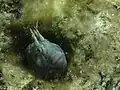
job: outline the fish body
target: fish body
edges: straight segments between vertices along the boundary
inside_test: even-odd
[[[32,43],[29,45],[28,46],[26,50],[26,55],[28,63],[30,64],[33,69],[43,77],[47,77],[55,75],[60,75],[64,73],[66,71],[67,67],[67,63],[66,58],[64,52],[59,45],[53,43],[44,38],[39,32],[37,29],[37,31],[35,30],[31,30],[31,31],[33,38],[33,43]]]

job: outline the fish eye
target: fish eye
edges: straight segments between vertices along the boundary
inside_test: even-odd
[[[36,51],[40,53],[41,51],[41,49],[40,48],[36,48]]]

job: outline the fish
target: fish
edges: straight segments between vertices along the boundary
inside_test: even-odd
[[[49,41],[42,36],[38,30],[39,29],[30,29],[30,31],[33,41],[31,44],[29,44],[25,51],[26,53],[26,58],[29,65],[31,67],[35,70],[35,72],[39,74],[39,76],[41,76],[43,78],[50,78],[57,77],[62,75],[66,72],[67,68],[67,62],[65,54],[61,47],[58,45]]]

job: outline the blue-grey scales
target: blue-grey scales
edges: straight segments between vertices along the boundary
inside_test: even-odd
[[[67,62],[64,51],[62,50],[60,46],[51,42],[46,39],[39,33],[38,29],[30,29],[31,34],[33,39],[33,42],[31,44],[30,43],[26,49],[26,58],[30,66],[38,73],[43,77],[49,77],[49,75],[60,75],[64,73],[66,71],[67,67]]]

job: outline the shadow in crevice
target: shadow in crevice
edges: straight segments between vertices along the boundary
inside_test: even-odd
[[[32,43],[31,38],[32,37],[28,34],[28,30],[24,29],[24,26],[20,25],[13,25],[9,26],[10,33],[9,33],[12,37],[13,42],[12,45],[12,50],[18,54],[22,54],[21,55],[25,52],[24,51],[29,44]]]

